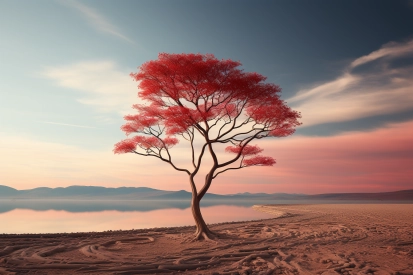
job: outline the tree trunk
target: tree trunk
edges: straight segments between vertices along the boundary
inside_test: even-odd
[[[192,200],[191,202],[192,212],[195,222],[196,226],[195,239],[211,239],[213,238],[213,234],[209,229],[206,224],[202,216],[200,209],[200,199],[198,199],[198,195],[196,193],[192,192]]]

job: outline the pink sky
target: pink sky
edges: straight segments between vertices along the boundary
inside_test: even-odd
[[[212,53],[218,58],[240,61],[245,72],[256,72],[268,77],[268,82],[282,87],[281,97],[293,109],[302,113],[300,135],[254,142],[264,149],[263,154],[276,158],[277,163],[272,167],[257,167],[223,173],[214,181],[209,192],[221,194],[244,192],[288,193],[373,192],[413,189],[413,72],[412,1],[383,1],[377,5],[360,5],[354,1],[334,1],[325,5],[303,0],[298,6],[288,1],[266,1],[259,5],[253,1],[238,1],[236,11],[230,1],[220,1],[219,11],[214,1],[174,1],[170,8],[160,9],[155,1],[130,1],[122,6],[116,1],[69,1],[0,1],[0,10],[5,10],[0,17],[2,27],[0,48],[5,54],[1,56],[0,110],[0,184],[19,189],[42,187],[64,187],[73,185],[149,187],[167,190],[189,190],[188,177],[156,159],[141,157],[131,154],[113,155],[113,145],[125,137],[119,128],[124,122],[123,115],[134,114],[132,104],[143,103],[138,94],[137,84],[129,75],[145,62],[156,59],[159,53]],[[321,128],[332,134],[344,129],[356,129],[371,122],[379,128],[315,137],[309,136]],[[188,151],[180,149],[185,140],[174,148],[177,161],[181,164]]]
[[[16,84],[27,84],[25,94],[7,93],[7,97],[18,96],[10,101],[0,101],[6,108],[0,109],[6,118],[0,130],[0,183],[20,190],[45,186],[52,187],[64,187],[72,185],[87,185],[113,187],[129,186],[134,187],[144,186],[167,190],[190,190],[187,175],[176,171],[158,159],[141,157],[132,154],[113,155],[113,145],[123,137],[120,129],[120,116],[133,112],[131,104],[138,103],[136,83],[127,75],[134,69],[125,64],[118,64],[118,58],[87,60],[69,58],[65,62],[34,69],[24,75],[32,75],[36,81],[44,81],[49,89],[42,99],[33,99],[33,89],[38,83],[32,83],[26,78],[18,83],[14,81],[4,91],[18,90]],[[286,138],[261,140],[259,144],[264,150],[263,154],[273,157],[278,161],[274,167],[254,167],[221,174],[213,183],[209,192],[221,194],[245,192],[288,193],[377,192],[413,189],[413,120],[379,126],[372,130],[362,130],[320,137],[294,135]],[[303,83],[298,91],[293,90],[284,95],[289,106],[302,113],[303,133],[310,127],[327,123],[336,131],[342,123],[349,123],[366,117],[381,123],[380,117],[402,114],[412,110],[413,66],[396,66],[400,60],[409,60],[413,53],[413,39],[389,42],[344,61],[342,68],[335,77],[324,81]],[[184,141],[175,148],[175,160],[181,165],[188,152],[183,145]],[[89,144],[96,144],[96,149],[90,149]],[[149,60],[149,56],[144,55],[141,60]],[[200,186],[204,175],[199,174]],[[17,79],[23,74],[18,70]],[[41,106],[54,106],[48,109]]]
[[[316,137],[294,136],[260,141],[260,145],[264,150],[263,154],[273,156],[278,162],[272,167],[253,167],[221,174],[213,183],[209,192],[221,194],[244,192],[259,192],[274,193],[278,192],[311,194],[337,192],[377,192],[413,189],[413,120],[404,123],[390,124],[381,128],[365,132],[351,132],[325,137]],[[67,145],[39,142],[22,138],[3,138],[4,142],[0,146],[4,156],[8,156],[7,160],[3,159],[0,167],[1,183],[17,189],[27,189],[41,186],[62,187],[73,185],[93,185],[110,187],[131,186],[135,187],[144,186],[167,190],[189,190],[189,183],[186,175],[177,171],[155,159],[128,154],[124,155],[114,155],[110,148],[104,151],[86,150]],[[24,149],[20,144],[25,144]]]
[[[293,137],[272,142],[267,140],[263,144],[263,148],[267,148],[266,153],[277,158],[277,163],[274,167],[269,169],[258,167],[244,174],[243,181],[249,182],[253,177],[257,176],[256,191],[270,190],[274,192],[292,192],[312,194],[332,192],[378,192],[408,189],[413,189],[413,121],[403,123],[394,124],[387,127],[366,132],[351,132],[340,135],[328,137]]]

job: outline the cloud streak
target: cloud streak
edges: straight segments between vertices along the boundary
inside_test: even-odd
[[[129,76],[129,72],[118,69],[115,63],[110,61],[91,61],[87,62],[80,62],[64,66],[49,67],[39,74],[54,81],[58,86],[82,92],[84,94],[77,99],[80,103],[91,106],[100,112],[107,113],[119,113],[123,115],[130,112],[133,104],[138,103],[136,83]]]
[[[93,27],[99,31],[106,33],[131,43],[134,44],[136,43],[120,32],[117,27],[112,24],[109,20],[99,13],[94,9],[78,1],[74,0],[69,0],[65,1],[61,1],[61,3],[65,4],[73,8],[79,12]]]
[[[303,127],[325,123],[349,121],[377,115],[396,113],[413,109],[413,95],[412,91],[413,83],[413,63],[410,59],[413,55],[413,40],[403,43],[388,43],[376,51],[356,59],[349,64],[340,76],[333,80],[300,91],[287,101],[292,107],[302,113]],[[400,62],[406,60],[411,62]]]
[[[413,40],[411,40],[405,43],[397,43],[393,42],[383,45],[383,47],[378,50],[357,59],[352,62],[350,66],[352,68],[354,68],[361,65],[384,57],[391,58],[403,56],[409,54],[411,54],[413,50]]]

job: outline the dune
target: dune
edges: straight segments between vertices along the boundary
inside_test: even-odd
[[[191,274],[320,274],[324,275],[341,274],[397,274],[402,275],[413,274],[413,204],[368,204],[362,205],[346,204],[336,205],[264,205],[254,206],[255,210],[272,214],[275,218],[256,221],[223,223],[210,225],[211,229],[220,236],[216,241],[190,242],[195,227],[157,228],[121,231],[57,234],[0,234],[0,274],[176,274],[180,273]]]

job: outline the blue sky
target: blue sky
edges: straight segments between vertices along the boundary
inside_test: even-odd
[[[119,128],[123,123],[122,116],[131,112],[130,106],[138,101],[136,84],[128,75],[144,62],[157,58],[158,53],[211,53],[219,58],[239,60],[246,71],[255,71],[268,77],[268,81],[280,85],[283,90],[282,97],[291,106],[303,114],[302,125],[295,134],[311,147],[309,140],[326,138],[334,144],[335,139],[353,133],[358,137],[388,130],[389,136],[397,129],[404,129],[407,142],[412,137],[413,99],[413,1],[149,1],[63,0],[13,1],[1,0],[0,5],[0,73],[2,77],[0,83],[0,147],[4,152],[0,158],[0,183],[20,189],[42,186],[92,185],[117,186],[148,186],[174,190],[189,187],[168,167],[129,156],[113,156],[112,145],[125,137]],[[275,154],[278,163],[261,186],[254,185],[255,179],[240,179],[232,174],[226,179],[235,182],[229,190],[219,183],[216,192],[233,193],[237,191],[266,191],[311,192],[311,182],[306,187],[299,183],[300,179],[289,180],[287,176],[278,182],[280,171],[291,171],[292,167],[282,166],[283,154]],[[406,165],[413,159],[411,146],[406,142],[405,146],[389,153],[379,151],[388,145],[385,140],[374,149],[397,167],[407,167],[396,175],[411,175],[412,171]],[[395,176],[389,172],[387,182],[377,182],[379,176],[366,168],[364,174],[371,174],[363,191],[376,190],[389,190],[390,182]],[[329,179],[320,191],[349,191],[342,183]],[[149,166],[154,168],[161,167],[166,170],[153,184]],[[413,183],[402,176],[392,188],[412,187]],[[335,168],[347,175],[357,172],[338,164]],[[167,185],[162,182],[169,177],[178,177]],[[319,167],[320,178],[326,167]],[[321,182],[315,175],[312,181]]]

